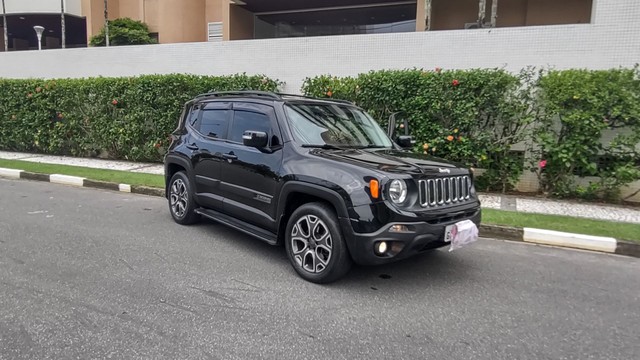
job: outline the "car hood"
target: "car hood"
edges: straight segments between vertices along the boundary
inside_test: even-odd
[[[468,170],[459,164],[435,157],[427,155],[398,150],[386,149],[381,150],[363,149],[347,149],[343,150],[325,149],[314,149],[310,151],[311,155],[347,163],[374,170],[392,173],[398,173],[416,175],[428,175],[467,174]]]

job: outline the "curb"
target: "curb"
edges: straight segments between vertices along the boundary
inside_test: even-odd
[[[481,224],[479,229],[481,237],[491,237],[506,240],[566,248],[587,250],[597,252],[608,253],[640,258],[640,244],[616,239],[609,237],[603,237],[554,231],[550,230],[527,228],[520,228],[496,225]]]
[[[125,184],[121,184],[88,179],[80,177],[57,174],[44,174],[12,169],[0,168],[0,177],[15,179],[22,179],[39,181],[81,187],[95,188],[99,189],[115,191],[138,194],[161,197],[165,197],[165,190],[161,188],[157,188]]]
[[[640,258],[640,244],[616,239],[609,237],[602,237],[531,228],[520,228],[496,225],[481,224],[479,229],[481,237],[490,237],[499,239],[568,248],[580,249],[606,253],[611,253]],[[25,179],[84,187],[161,197],[165,197],[165,189],[150,187],[91,180],[79,177],[56,174],[44,174],[12,169],[0,168],[0,177],[15,179]]]

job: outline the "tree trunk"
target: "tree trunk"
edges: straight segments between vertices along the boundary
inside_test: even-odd
[[[65,8],[64,4],[65,0],[61,0],[61,46],[63,49],[66,48],[66,35],[65,16]]]
[[[478,20],[478,24],[479,28],[483,28],[484,26],[486,14],[486,0],[479,0],[479,7]]]
[[[496,27],[497,21],[498,4],[498,0],[492,0],[491,19],[491,27],[494,28]]]
[[[425,2],[425,6],[426,26],[426,31],[430,31],[431,30],[432,18],[432,0],[424,0]]]
[[[107,47],[109,47],[110,46],[109,33],[108,11],[108,0],[104,0],[104,10],[105,30],[105,42]]]
[[[2,0],[3,18],[3,25],[4,45],[4,51],[7,52],[8,50],[8,28],[6,14],[5,0]]]

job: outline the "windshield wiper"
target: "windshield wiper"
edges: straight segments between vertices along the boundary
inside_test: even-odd
[[[346,150],[346,148],[345,148],[330,144],[303,144],[302,147],[305,148],[317,148],[322,149],[341,150]]]
[[[369,145],[364,145],[356,147],[356,148],[361,149],[375,149],[390,148],[390,147],[382,145],[372,144],[367,144]]]

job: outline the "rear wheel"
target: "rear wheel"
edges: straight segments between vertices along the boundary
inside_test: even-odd
[[[201,218],[195,212],[196,205],[193,199],[193,194],[190,182],[186,174],[181,171],[174,174],[170,181],[168,198],[170,211],[174,221],[182,225],[188,225],[196,222]]]
[[[305,280],[316,283],[327,283],[335,281],[344,276],[351,269],[352,261],[338,225],[338,219],[333,209],[324,203],[310,203],[300,206],[291,216],[287,226],[285,244],[289,259],[296,272]]]

